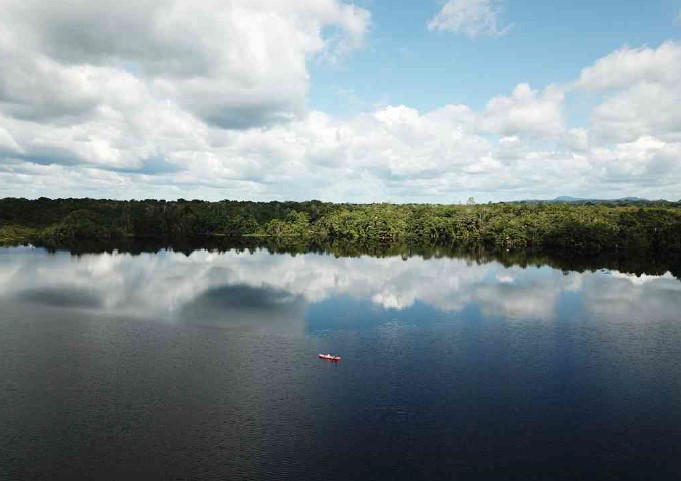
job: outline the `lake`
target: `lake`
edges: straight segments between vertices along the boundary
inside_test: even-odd
[[[459,258],[342,257],[320,254],[271,254],[265,250],[216,252],[203,250],[182,253],[169,250],[135,255],[116,252],[79,255],[30,247],[0,248],[0,479],[442,480],[675,479],[681,478],[681,282],[671,274],[637,276],[616,270],[572,271],[543,266],[525,268]],[[318,352],[343,355],[340,364],[317,359]]]

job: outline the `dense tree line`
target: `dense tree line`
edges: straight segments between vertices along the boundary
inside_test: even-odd
[[[634,249],[650,252],[681,252],[681,204],[669,202],[565,203],[520,202],[477,205],[373,204],[334,204],[317,201],[300,202],[188,201],[164,201],[160,200],[122,201],[83,199],[28,199],[0,198],[0,240],[43,239],[58,240],[144,238],[167,239],[248,236],[283,240],[287,242],[373,246],[394,243],[406,244],[483,246],[513,251],[528,248],[554,248],[585,252]]]

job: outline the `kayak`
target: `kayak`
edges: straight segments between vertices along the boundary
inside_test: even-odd
[[[340,356],[336,356],[331,354],[318,354],[319,358],[332,361],[340,361],[342,358]]]

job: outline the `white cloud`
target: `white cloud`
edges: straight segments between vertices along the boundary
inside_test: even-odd
[[[604,138],[619,141],[632,141],[643,136],[655,135],[670,141],[681,141],[681,135],[681,89],[680,84],[667,84],[643,81],[636,84],[627,89],[609,97],[594,109],[592,115],[593,130]],[[681,82],[681,75],[677,81]]]
[[[582,70],[579,78],[573,86],[578,90],[606,91],[608,94],[603,102],[594,109],[592,116],[592,126],[595,133],[607,140],[622,142],[631,142],[643,136],[654,136],[670,141],[681,141],[681,111],[678,107],[681,103],[681,42],[666,42],[655,48],[622,48],[600,59],[593,65]]]
[[[511,95],[478,113],[466,106],[454,105],[424,113],[404,106],[389,106],[342,121],[321,112],[312,112],[302,119],[269,128],[227,131],[211,127],[177,109],[152,106],[113,129],[110,120],[103,119],[62,127],[8,119],[3,125],[15,143],[33,163],[25,163],[17,153],[0,164],[0,185],[7,195],[33,196],[48,195],[122,197],[304,199],[375,201],[390,200],[457,202],[470,194],[480,198],[500,199],[554,196],[566,192],[578,194],[596,191],[608,196],[628,195],[677,196],[681,170],[674,159],[680,145],[649,136],[638,141],[603,145],[593,144],[586,129],[561,129],[559,103],[545,100],[546,94],[533,91],[532,95]],[[505,135],[497,139],[478,129],[483,126]],[[39,165],[53,162],[58,154],[62,165]],[[80,165],[68,165],[71,159],[77,159]],[[555,146],[540,146],[549,139]],[[535,112],[548,113],[545,120]]]
[[[593,65],[582,70],[575,86],[583,89],[600,90],[622,88],[629,87],[641,82],[661,83],[666,84],[676,82],[681,76],[681,45],[676,42],[665,42],[655,49],[649,47],[634,49],[627,47],[617,50],[606,56],[596,61]]]
[[[454,202],[473,196],[482,201],[571,195],[614,197],[625,195],[677,198],[681,175],[678,150],[681,143],[681,47],[676,41],[639,49],[622,48],[586,67],[571,85],[532,89],[526,82],[494,97],[480,110],[464,105],[445,105],[425,112],[406,105],[386,105],[343,119],[305,108],[309,78],[307,63],[313,58],[333,59],[361,45],[370,19],[369,12],[338,0],[244,0],[200,0],[190,3],[178,0],[153,0],[130,10],[131,2],[62,0],[36,7],[38,0],[0,0],[4,15],[0,16],[0,191],[6,196],[52,196],[288,199],[316,198],[339,201],[421,201]],[[572,96],[595,92],[605,97],[593,110],[589,125],[570,125],[565,118]]]
[[[0,155],[8,155],[17,154],[21,153],[21,148],[9,132],[0,126]]]
[[[3,0],[0,21],[0,97],[4,111],[23,118],[86,115],[103,105],[126,114],[129,104],[148,99],[171,102],[212,124],[227,127],[244,127],[288,119],[303,113],[309,78],[306,63],[311,56],[322,55],[332,57],[361,45],[370,20],[368,11],[337,0],[295,1],[257,0],[152,0],[141,2],[110,0],[93,2],[86,0],[59,0],[46,3],[39,0]]]
[[[596,172],[605,182],[618,183],[635,183],[641,186],[657,187],[663,191],[667,188],[670,192],[681,183],[681,173],[679,167],[679,158],[681,158],[681,143],[668,143],[653,137],[640,137],[636,141],[618,144],[614,147],[602,148],[595,148],[591,154]],[[653,198],[659,198],[658,194]]]
[[[581,154],[588,152],[590,141],[590,132],[583,128],[573,128],[564,132],[561,141],[562,144],[570,151]]]
[[[504,135],[529,135],[554,136],[563,132],[565,128],[562,110],[564,95],[560,88],[550,87],[541,92],[533,91],[527,83],[517,85],[510,97],[501,96],[495,97],[489,101],[482,115],[481,126],[485,130]]]
[[[429,21],[428,26],[429,30],[437,30],[454,32],[473,38],[480,36],[501,36],[508,32],[512,25],[500,26],[501,0],[448,0],[437,15]]]

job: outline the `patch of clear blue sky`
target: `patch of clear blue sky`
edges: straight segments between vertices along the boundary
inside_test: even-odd
[[[681,28],[674,23],[681,7],[681,0],[507,0],[500,22],[514,25],[506,35],[494,38],[480,37],[473,39],[450,32],[430,32],[426,24],[438,11],[442,3],[433,0],[359,0],[353,3],[370,8],[373,18],[373,25],[363,50],[356,52],[335,66],[312,61],[309,107],[343,117],[370,110],[376,104],[403,104],[425,111],[450,103],[463,103],[480,110],[494,95],[508,95],[518,83],[527,82],[534,88],[542,88],[553,83],[564,83],[576,79],[581,69],[622,46],[638,47],[646,45],[654,48],[664,41],[681,39]],[[587,116],[590,100],[575,101],[568,109],[568,116],[578,124]]]

